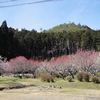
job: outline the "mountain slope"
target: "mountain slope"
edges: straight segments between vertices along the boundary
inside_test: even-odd
[[[70,24],[63,23],[65,24],[61,24],[50,29],[46,31],[49,32],[74,32],[78,31],[92,29],[88,27],[89,26],[83,25],[81,26],[80,24],[76,25],[75,23],[68,23]]]

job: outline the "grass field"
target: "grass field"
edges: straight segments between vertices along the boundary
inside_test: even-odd
[[[32,99],[37,100],[65,100],[65,98],[67,98],[66,100],[95,100],[99,100],[100,98],[100,84],[95,84],[91,82],[80,82],[75,79],[74,78],[73,82],[69,82],[66,80],[61,79],[57,78],[56,78],[54,83],[52,83],[42,82],[41,79],[31,79],[33,78],[26,79],[28,78],[24,79],[23,77],[23,79],[11,77],[0,77],[0,88],[4,87],[6,88],[2,91],[0,91],[0,98],[1,98],[0,100],[19,100],[20,97],[20,100],[34,100]],[[8,87],[14,86],[14,87],[18,86],[19,84],[19,86],[24,85],[29,86],[27,87],[26,87],[18,89],[11,89]],[[50,86],[55,86],[55,88],[50,89]],[[57,87],[61,87],[61,89],[59,88]],[[41,88],[42,87],[44,88]],[[8,98],[10,99],[7,99]],[[43,99],[40,99],[41,98]]]
[[[74,78],[73,82],[68,82],[65,78],[65,80],[57,78],[56,78],[54,83],[52,83],[42,82],[41,79],[35,79],[31,78],[27,79],[28,78],[23,79],[25,78],[21,79],[13,77],[0,77],[0,87],[5,86],[10,86],[16,84],[20,84],[34,86],[51,86],[60,87],[64,89],[64,88],[79,89],[89,89],[100,90],[100,84],[96,84],[91,82],[80,82],[75,79]]]

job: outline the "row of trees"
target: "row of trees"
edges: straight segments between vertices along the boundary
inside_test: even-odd
[[[68,55],[77,52],[78,49],[80,48],[84,50],[91,50],[93,49],[97,51],[100,51],[100,30],[95,31],[86,26],[76,25],[74,23],[66,24],[55,27],[52,29],[45,31],[47,30],[41,31],[43,32],[38,32],[34,30],[30,31],[29,31],[25,29],[20,30],[22,31],[18,31],[18,29],[10,28],[7,27],[7,25],[6,21],[4,21],[1,26],[0,29],[0,55],[4,56],[2,57],[7,57],[8,59],[9,60],[18,56],[24,56],[28,59],[32,58],[37,59],[41,59],[43,60],[49,58],[47,59],[51,59],[53,57],[58,57],[64,55]]]
[[[11,73],[15,74],[22,73],[20,74],[30,73],[37,77],[41,73],[46,73],[52,75],[56,77],[60,77],[64,79],[65,77],[69,75],[73,77],[74,79],[74,75],[75,77],[76,73],[81,72],[88,72],[92,75],[98,75],[98,74],[100,71],[100,52],[97,52],[93,50],[88,51],[78,50],[76,54],[74,54],[66,56],[62,56],[57,58],[52,58],[49,62],[48,60],[42,61],[35,60],[31,59],[29,60],[22,56],[20,56],[10,60],[11,61],[5,61],[7,60],[1,57],[0,60],[0,74],[7,73]]]

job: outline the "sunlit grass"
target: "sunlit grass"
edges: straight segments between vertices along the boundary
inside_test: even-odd
[[[0,84],[1,86],[0,87],[6,85],[15,84],[13,83],[18,83],[26,85],[41,86],[48,86],[53,85],[51,86],[59,87],[59,86],[63,88],[64,90],[64,88],[77,89],[93,89],[100,90],[100,84],[95,84],[91,82],[80,82],[75,79],[71,82],[68,82],[65,78],[65,80],[59,78],[55,78],[55,82],[53,83],[42,82],[41,79],[37,79],[29,78],[30,79],[25,78],[25,80],[23,77],[23,79],[12,77],[0,77]]]
[[[8,84],[16,82],[18,79],[19,81],[19,78],[11,77],[0,77],[0,84]]]

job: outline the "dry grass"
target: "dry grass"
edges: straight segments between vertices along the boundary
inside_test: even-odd
[[[0,91],[0,100],[100,100],[100,91],[98,90],[93,90],[81,89],[83,90],[79,89],[73,89],[67,88],[61,89],[45,90],[46,89],[42,90],[31,87],[27,87],[27,88],[18,89],[8,90]]]
[[[0,100],[100,100],[100,84],[96,84],[89,82],[90,83],[86,82],[78,82],[77,80],[73,80],[73,82],[69,82],[66,80],[59,79],[55,79],[55,82],[53,83],[42,82],[40,79],[22,79],[16,78],[4,77],[2,78],[1,76],[0,81],[0,88],[3,87],[7,87],[17,85],[17,86],[20,85],[34,85],[30,87],[28,87],[17,89],[5,89],[2,91],[0,91]],[[55,86],[56,88],[53,88],[49,86]],[[60,86],[63,88],[57,88],[58,87]]]
[[[13,78],[9,77],[0,77],[0,88],[5,87],[9,89],[9,87],[14,86],[28,85],[32,86],[34,86],[30,88],[32,89],[28,88],[20,89],[16,90],[12,89],[14,90],[9,90],[10,92],[13,91],[13,93],[17,91],[19,92],[17,93],[24,93],[23,90],[26,91],[28,92],[26,93],[31,93],[32,91],[42,93],[40,92],[46,93],[50,93],[48,92],[53,93],[67,94],[80,95],[88,95],[99,96],[100,94],[100,84],[95,84],[91,82],[80,82],[75,79],[75,80],[72,81],[74,82],[69,82],[66,80],[59,79],[55,79],[55,82],[53,83],[42,82],[40,79],[32,79],[34,78],[26,79]],[[46,87],[50,86],[48,87],[53,86],[55,86],[56,88],[53,88],[53,90],[49,89],[42,89],[34,88],[34,87],[38,87],[41,86],[48,86]],[[59,88],[57,88],[57,87],[61,87],[61,89]]]

